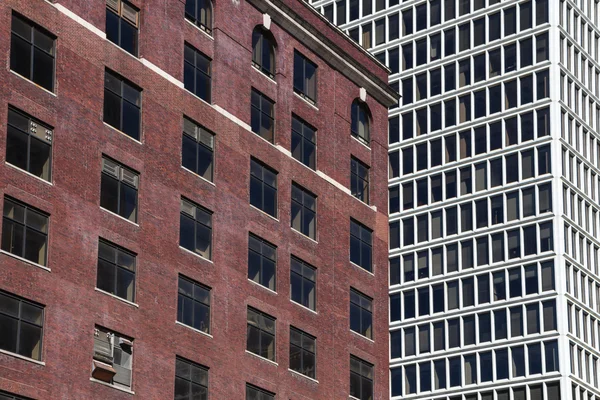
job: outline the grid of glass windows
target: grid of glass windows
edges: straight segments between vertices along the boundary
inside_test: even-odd
[[[55,61],[55,37],[43,28],[19,15],[13,13],[11,24],[10,65],[11,70],[41,86],[50,91],[54,91]]]
[[[138,208],[138,203],[139,174],[119,163],[106,157],[102,157],[102,164],[100,202],[101,207],[135,223],[137,222]]]
[[[139,141],[141,128],[141,90],[132,83],[113,72],[106,69],[104,83],[104,122],[134,139]]]
[[[274,129],[275,125],[274,108],[274,102],[264,95],[253,88],[251,94],[251,127],[252,131],[271,143],[274,141]]]
[[[199,51],[187,43],[185,43],[184,50],[184,87],[191,92],[200,98],[210,103],[212,96],[212,79],[211,60]]]
[[[370,339],[373,339],[373,304],[372,306],[373,299],[352,288],[350,289],[350,329]]]
[[[42,345],[44,314],[44,307],[35,303],[29,301],[15,296],[6,292],[0,291],[0,326],[2,326],[2,330],[0,330],[0,349],[40,361],[42,357]]]
[[[213,33],[212,32],[212,0],[186,0],[185,5],[185,18],[190,21],[209,34]]]
[[[208,378],[209,372],[208,368],[182,358],[178,357],[176,359],[175,374],[175,399],[180,400],[208,400]]]
[[[47,181],[51,181],[51,160],[53,132],[52,128],[9,106],[8,113],[8,118],[6,152],[6,161],[11,164]]]
[[[205,333],[210,333],[210,312],[211,302],[210,295],[211,289],[206,286],[180,275],[178,279],[178,298],[177,321]]]
[[[291,256],[290,277],[290,292],[291,300],[304,306],[312,310],[316,310],[316,268],[296,257]]]
[[[135,301],[136,255],[131,252],[101,239],[98,246],[97,286],[97,288],[131,302]]]
[[[213,181],[214,161],[214,147],[215,135],[200,125],[185,117],[184,121],[182,141],[182,166],[211,182]]]
[[[188,200],[181,198],[180,226],[180,246],[184,248],[200,255],[205,258],[210,260],[212,256],[212,212]]]
[[[270,215],[277,218],[277,173],[266,165],[251,157],[250,166],[250,204]]]
[[[249,235],[248,256],[248,279],[253,281],[274,291],[276,290],[276,275],[277,249],[274,245],[252,234]]]
[[[138,40],[139,10],[125,0],[107,0],[106,19],[106,38],[134,56],[138,56]]]
[[[292,115],[291,148],[292,157],[301,162],[305,165],[312,169],[316,169],[316,130],[309,125],[297,116]]]
[[[291,225],[293,229],[311,238],[316,240],[316,212],[317,200],[316,196],[307,190],[292,182],[291,201]]]
[[[315,379],[316,375],[316,338],[309,334],[294,327],[290,327],[290,369],[300,373],[309,377]]]
[[[25,204],[7,197],[5,197],[4,202],[2,228],[2,239],[1,246],[2,250],[40,265],[45,266],[47,262],[48,232],[49,217],[48,215]]]
[[[275,362],[275,345],[276,323],[276,318],[248,306],[247,315],[247,351],[253,353]]]

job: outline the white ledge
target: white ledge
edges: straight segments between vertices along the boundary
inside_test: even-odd
[[[109,383],[98,380],[92,377],[90,377],[90,381],[109,387],[113,388],[120,391],[133,395],[136,393],[132,391]]]
[[[95,286],[95,291],[96,291],[105,295],[107,295],[113,298],[131,306],[139,308],[139,306],[138,304],[127,300],[115,295],[105,291],[96,287]]]
[[[212,264],[214,264],[215,263],[211,260],[197,253],[187,249],[181,246],[179,246],[180,249],[185,251],[186,252],[199,258]]]
[[[48,185],[53,186],[54,186],[52,182],[39,177],[19,167],[12,164],[7,161],[5,161],[5,165],[18,171],[36,179]]]
[[[45,266],[26,259],[9,252],[2,249],[0,249],[0,254],[4,254],[10,257],[14,258],[18,260],[26,263],[44,270],[48,272],[52,272],[50,268]]]
[[[289,368],[288,367],[288,371],[289,371],[294,374],[304,378],[314,383],[319,383],[319,381],[315,379],[301,373],[296,371]]]
[[[276,362],[263,357],[255,353],[251,352],[247,350],[245,350],[246,353],[253,356],[258,358],[259,359],[267,362],[276,366],[280,365]]]
[[[19,74],[11,69],[10,72],[11,73],[16,76],[32,84],[36,87],[51,95],[57,98],[57,94],[43,87],[26,77]],[[56,70],[53,77],[53,80],[56,87]]]
[[[178,80],[174,77],[170,75],[148,60],[142,57],[140,60],[144,66],[148,67],[150,69],[162,77],[166,79],[170,82],[181,88],[184,88],[184,84],[183,82]]]
[[[50,2],[46,1],[48,3],[59,11],[64,14],[95,34],[104,39],[106,39],[106,34],[101,30],[97,28],[93,25],[77,15],[65,7],[60,4]]]
[[[180,167],[185,171],[194,175],[202,180],[207,183],[213,186],[217,186],[216,185],[214,182],[210,181],[207,179],[198,174],[191,170],[183,166]]]
[[[39,361],[29,357],[23,356],[19,354],[8,351],[1,349],[0,350],[0,354],[5,354],[5,355],[13,357],[26,361],[39,365],[44,366],[46,365],[45,362]]]
[[[133,225],[137,227],[139,227],[139,224],[123,217],[111,211],[100,206],[100,209],[107,213],[116,217]]]
[[[213,338],[213,335],[210,334],[185,324],[178,321],[175,321],[175,324],[186,328],[206,336],[210,338]]]
[[[249,278],[247,278],[248,281],[253,284],[261,288],[266,290],[272,294],[278,295],[276,294],[279,294],[275,291]]]

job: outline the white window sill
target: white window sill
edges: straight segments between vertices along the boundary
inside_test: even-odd
[[[8,351],[1,349],[0,350],[0,354],[5,354],[5,355],[13,357],[26,361],[39,365],[44,366],[46,365],[45,362],[39,361],[32,358],[20,355],[19,354]]]
[[[138,304],[127,300],[115,295],[105,291],[96,287],[95,290],[96,291],[105,295],[107,295],[113,298],[131,306],[139,308],[139,306]]]
[[[188,20],[188,19],[184,17],[184,20],[189,24],[202,33],[211,40],[215,41],[214,40],[214,37],[209,34],[205,31],[192,22]]]
[[[252,352],[245,350],[246,353],[259,359],[260,360],[265,361],[273,365],[277,366],[279,365],[277,362],[270,360]]]
[[[106,41],[124,53],[131,57],[137,61],[141,61],[140,57],[136,56],[133,54],[120,47],[119,45],[106,38]],[[139,46],[139,40],[138,42],[138,48]],[[139,51],[139,48],[138,49]]]
[[[252,63],[252,68],[256,71],[262,76],[267,79],[271,82],[277,85],[277,80],[276,82],[274,78],[272,78],[261,71],[258,67],[253,64]]]
[[[251,279],[247,278],[248,281],[253,284],[261,288],[262,289],[264,289],[273,294],[277,295],[278,293],[275,291],[259,283],[254,281]]]
[[[207,179],[183,166],[181,166],[182,169],[187,172],[199,178],[205,182],[213,186],[217,186],[216,185],[214,182],[210,181]]]
[[[353,139],[361,145],[363,146],[370,151],[371,150],[370,146],[365,143],[361,140],[357,138],[353,135],[351,133],[351,138]]]
[[[203,260],[212,264],[214,264],[215,263],[211,260],[206,258],[198,253],[192,251],[185,248],[181,246],[179,246],[179,248],[187,253],[199,258],[199,259]]]
[[[116,217],[133,225],[137,227],[139,227],[139,224],[123,217],[113,212],[102,207],[100,207],[100,209],[107,213]]]
[[[32,84],[38,88],[51,95],[55,97],[57,97],[56,93],[50,91],[27,78],[12,70],[10,70],[11,73],[20,78]],[[53,79],[55,88],[56,88],[56,78],[54,75]]]
[[[198,333],[199,333],[210,338],[212,338],[214,337],[210,334],[197,329],[185,324],[178,321],[175,321],[175,324],[186,328]]]
[[[258,211],[262,214],[278,222],[279,222],[279,220],[278,218],[271,215],[253,205],[249,203],[250,207]]]
[[[104,126],[105,126],[118,133],[128,139],[140,145],[143,145],[143,143],[139,140],[133,138],[122,131],[103,121]],[[140,136],[142,132],[140,130]],[[140,110],[141,112],[141,107]]]
[[[308,236],[292,227],[290,227],[292,231],[313,242],[316,244],[318,244],[318,241]]]
[[[136,393],[132,391],[109,383],[98,380],[92,377],[90,377],[90,381],[109,387],[113,388],[120,391],[133,395]]]
[[[34,262],[26,259],[22,257],[16,255],[4,250],[0,250],[0,254],[4,254],[10,257],[14,258],[18,260],[26,263],[44,270],[48,272],[52,272],[50,268]]]
[[[367,270],[361,266],[357,264],[353,263],[355,262],[350,261],[350,264],[355,267],[359,269],[364,272],[365,272],[374,277],[375,276],[373,272]]]
[[[54,186],[52,182],[39,177],[29,172],[9,163],[10,162],[5,161],[5,165],[15,170],[25,174],[38,180],[48,185],[53,186]]]
[[[300,99],[315,110],[318,111],[319,111],[319,109],[316,105],[316,100],[314,105],[311,101],[298,94],[296,91],[294,91],[294,95],[298,98]]]
[[[288,367],[288,371],[289,371],[294,374],[306,379],[314,383],[319,383],[319,381],[315,379],[303,374],[293,370],[289,368]]]
[[[318,315],[318,312],[307,307],[291,299],[290,298],[290,302],[312,313],[316,315]]]
[[[355,335],[370,342],[374,344],[375,342],[374,340],[367,337],[361,334],[350,329],[350,332]]]

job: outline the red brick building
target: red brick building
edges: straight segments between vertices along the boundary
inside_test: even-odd
[[[2,218],[0,265],[0,398],[65,399],[309,399],[388,399],[387,210],[387,109],[397,96],[386,84],[388,71],[301,0],[130,0],[4,0],[0,5],[0,174]]]

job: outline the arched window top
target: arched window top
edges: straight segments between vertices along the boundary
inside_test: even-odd
[[[252,36],[252,43],[253,55],[252,62],[255,67],[268,76],[274,79],[275,75],[275,51],[276,43],[272,34],[261,26],[257,26],[254,30]]]
[[[352,103],[351,112],[351,134],[358,139],[367,144],[370,142],[370,113],[367,104],[357,99]]]
[[[213,8],[211,0],[186,0],[185,11],[185,17],[190,21],[209,34],[212,34],[212,26]]]

